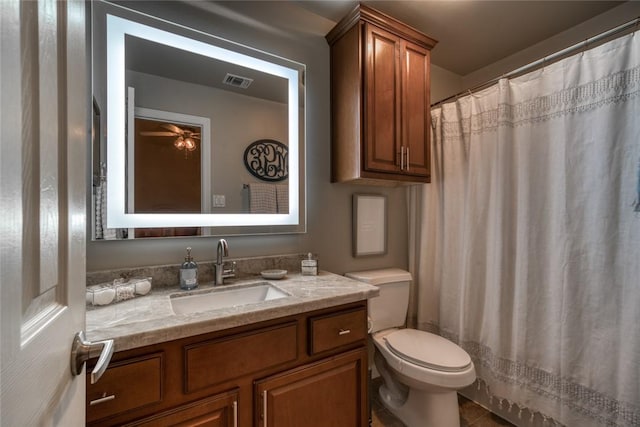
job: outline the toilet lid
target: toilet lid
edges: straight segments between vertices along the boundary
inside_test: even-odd
[[[454,343],[437,335],[426,332],[413,329],[401,329],[384,337],[388,348],[399,357],[416,364],[427,368],[441,371],[452,372],[460,371],[469,367],[471,363],[471,359],[467,352]]]

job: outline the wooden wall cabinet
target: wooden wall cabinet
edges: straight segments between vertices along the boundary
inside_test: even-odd
[[[430,50],[438,42],[397,20],[363,5],[359,5],[336,26],[326,37],[331,47],[332,173],[332,182],[361,181],[367,183],[383,183],[387,181],[414,183],[430,182]]]
[[[366,301],[278,319],[116,353],[109,367],[96,384],[87,383],[87,424],[91,426],[139,426],[282,427],[292,426],[321,427],[327,426],[364,427],[368,425],[367,364],[367,322]],[[89,373],[96,359],[86,365]]]

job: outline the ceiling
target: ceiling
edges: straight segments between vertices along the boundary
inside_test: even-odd
[[[408,24],[439,41],[432,53],[432,63],[462,76],[466,75],[546,39],[623,3],[623,1],[534,1],[446,0],[399,0],[393,1],[380,0],[363,2]],[[337,22],[353,8],[357,2],[349,0],[322,1],[318,0],[299,0],[294,2],[301,7],[333,22]]]
[[[162,77],[182,82],[211,87],[238,94],[286,104],[288,100],[288,81],[284,78],[259,71],[215,58],[208,57],[133,36],[126,36],[125,41],[125,62],[127,71],[133,71]],[[248,87],[242,88],[224,83],[228,74],[252,80]]]
[[[551,0],[543,1],[509,0],[365,0],[361,2],[408,24],[439,41],[432,51],[432,63],[463,77],[539,43],[626,2],[611,0]],[[219,15],[244,26],[285,38],[302,40],[306,37],[324,37],[358,2],[354,0],[264,0],[204,1],[182,0],[177,4],[186,9],[195,9],[197,14],[205,16],[202,11]],[[157,3],[161,6],[174,2],[125,2],[133,4]]]

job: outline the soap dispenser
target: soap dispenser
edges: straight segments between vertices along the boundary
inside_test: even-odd
[[[180,273],[180,288],[184,290],[190,290],[196,288],[198,285],[197,277],[198,273],[197,269],[198,267],[196,263],[193,259],[191,255],[191,249],[189,246],[187,249],[187,255],[185,258],[185,262],[181,264]]]
[[[318,275],[318,261],[312,258],[311,252],[309,252],[306,260],[301,260],[301,275],[311,275],[315,276]]]

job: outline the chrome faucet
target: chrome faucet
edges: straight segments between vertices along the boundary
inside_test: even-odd
[[[225,278],[235,277],[235,267],[236,263],[234,261],[231,265],[231,268],[227,270],[224,269],[225,264],[223,258],[228,256],[228,245],[225,239],[219,239],[217,247],[217,254],[215,266],[215,285],[222,285]]]

